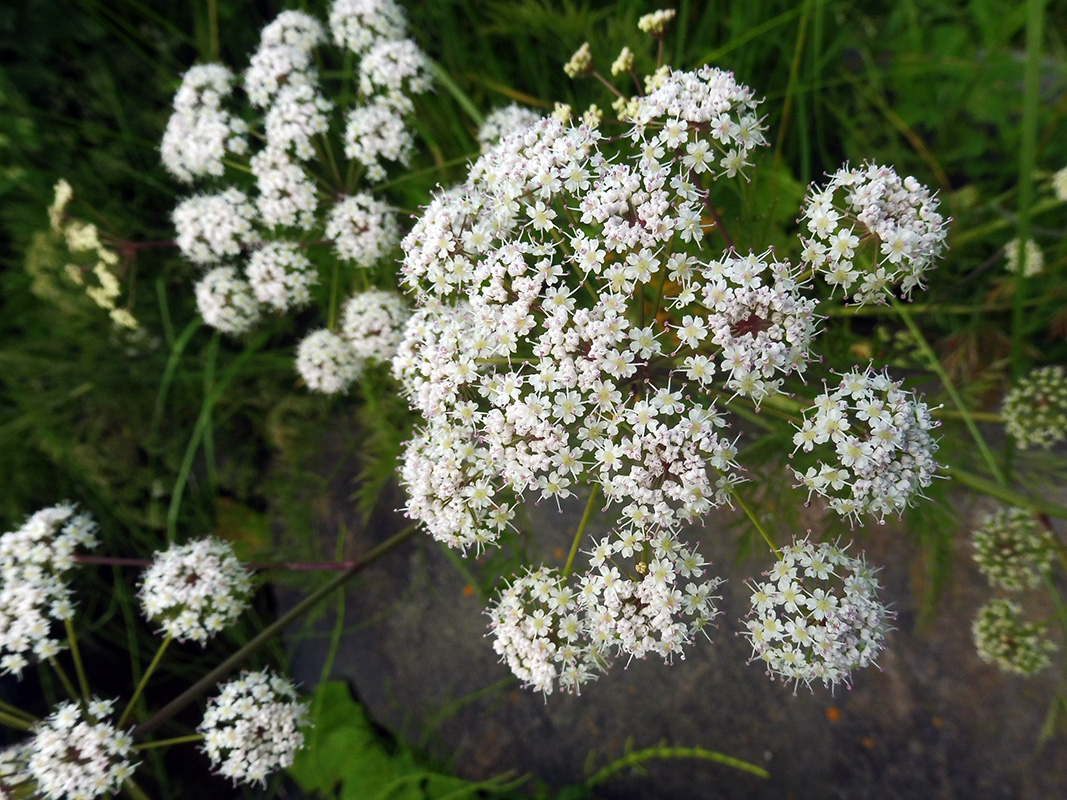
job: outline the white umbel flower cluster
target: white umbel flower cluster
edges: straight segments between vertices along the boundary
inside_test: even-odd
[[[222,176],[224,171],[223,159],[226,153],[243,154],[247,149],[247,124],[233,115],[222,105],[232,92],[234,77],[230,70],[219,64],[193,66],[185,74],[174,100],[174,113],[169,120],[161,143],[161,158],[166,169],[181,181],[189,183],[197,178]]]
[[[334,242],[335,251],[338,257],[359,267],[369,267],[380,261],[398,245],[400,240],[399,226],[395,210],[382,201],[365,192],[361,192],[338,201],[328,215],[326,225],[326,236]]]
[[[252,591],[251,575],[236,558],[231,545],[218,539],[207,538],[182,545],[175,545],[156,555],[151,565],[142,576],[139,595],[145,617],[150,622],[160,627],[161,631],[180,642],[191,641],[205,645],[209,639],[234,621],[248,607]]]
[[[73,555],[78,548],[90,549],[97,546],[96,525],[88,515],[78,514],[72,504],[61,504],[35,512],[19,529],[0,536],[0,674],[12,673],[21,677],[22,670],[30,663],[28,657],[31,653],[39,659],[51,659],[65,647],[60,640],[51,636],[52,622],[72,619],[74,611],[70,590],[62,575],[74,565]]]
[[[248,332],[262,317],[262,308],[250,283],[241,276],[234,267],[220,266],[206,273],[196,285],[194,290],[199,312],[207,324],[227,334],[238,335]]]
[[[488,114],[478,131],[477,136],[482,152],[486,151],[505,137],[524,131],[536,123],[541,119],[541,115],[532,109],[522,107],[516,104],[512,104],[496,109]]]
[[[198,730],[204,737],[204,749],[213,766],[222,777],[230,778],[234,783],[265,784],[266,777],[272,772],[292,765],[294,755],[304,744],[303,729],[307,728],[309,715],[306,704],[299,701],[296,688],[286,679],[265,670],[244,673],[237,679],[220,685],[220,694],[210,700]]]
[[[247,268],[248,281],[257,300],[274,311],[286,311],[292,308],[302,308],[311,302],[310,289],[317,281],[317,276],[309,259],[303,254],[294,242],[267,242],[252,253]]]
[[[523,681],[548,693],[555,685],[572,692],[617,657],[674,656],[713,618],[715,579],[702,578],[704,562],[676,537],[677,526],[728,500],[737,475],[734,443],[725,437],[714,399],[725,389],[758,399],[778,386],[779,377],[803,370],[814,329],[813,304],[801,297],[795,269],[766,255],[728,253],[706,262],[685,253],[703,242],[702,205],[708,194],[695,183],[737,174],[753,148],[764,143],[752,93],[724,72],[705,67],[695,73],[669,73],[655,93],[634,103],[631,135],[608,139],[593,119],[572,124],[550,117],[502,139],[474,164],[464,185],[437,195],[405,240],[404,281],[419,303],[392,367],[426,424],[407,446],[401,475],[409,494],[407,513],[452,547],[481,549],[498,538],[525,499],[557,503],[590,486],[602,492],[618,526],[588,554],[590,567],[572,578],[538,570],[518,580],[490,613],[499,653]]]
[[[801,221],[806,230],[801,235],[804,251],[803,260],[833,287],[841,287],[856,303],[887,302],[897,284],[904,296],[923,284],[923,275],[943,252],[947,236],[947,223],[938,212],[938,200],[913,177],[900,178],[891,168],[868,163],[857,168],[841,167],[823,187],[810,186]]]
[[[1032,513],[1020,508],[1002,508],[985,517],[973,534],[974,558],[980,570],[992,586],[1009,591],[1018,591],[1039,586],[1044,573],[1050,568],[1057,544],[1051,532],[1039,524]]]
[[[692,181],[697,173],[716,178],[713,153],[720,145],[747,155],[749,146],[761,141],[750,91],[719,70],[676,75],[669,87],[647,99],[631,137],[619,143],[604,140],[598,127],[546,119],[495,146],[475,163],[465,184],[435,198],[404,242],[404,278],[420,304],[393,368],[427,425],[407,447],[402,475],[409,492],[408,514],[426,524],[434,537],[460,548],[492,542],[512,518],[517,496],[566,497],[573,484],[598,483],[629,526],[667,526],[698,517],[725,499],[734,480],[734,445],[718,433],[722,423],[704,379],[716,370],[715,357],[738,351],[738,367],[725,366],[734,391],[760,396],[764,377],[800,370],[812,330],[810,306],[794,296],[796,282],[789,267],[758,256],[703,263],[673,249],[701,242],[701,192]],[[668,278],[683,288],[669,303],[682,319],[677,327],[640,308],[646,292]],[[708,317],[711,302],[714,330],[685,317]],[[713,356],[688,359],[698,345]]]
[[[1020,272],[1020,249],[1021,255],[1022,273],[1027,277],[1033,277],[1043,272],[1045,263],[1044,254],[1040,247],[1034,239],[1028,237],[1021,246],[1019,238],[1014,238],[1004,246],[1004,253],[1006,260],[1006,267],[1009,272],[1016,274]]]
[[[403,110],[411,110],[410,96],[427,93],[432,88],[431,69],[429,60],[412,39],[398,39],[394,40],[379,40],[366,54],[360,64],[360,90],[367,96],[379,94],[394,107]]]
[[[1067,372],[1060,364],[1034,369],[1005,395],[1001,412],[1007,432],[1021,449],[1040,447],[1047,449],[1067,438]]]
[[[395,292],[374,289],[352,295],[346,303],[342,312],[341,335],[349,343],[356,355],[363,363],[374,362],[388,363],[396,353],[402,337],[404,325],[410,316],[410,311],[403,297]]]
[[[296,367],[299,374],[310,390],[326,394],[344,393],[359,376],[362,370],[363,364],[347,341],[330,330],[320,329],[306,336],[300,343],[297,350]]]
[[[765,662],[768,672],[799,683],[820,680],[827,686],[850,682],[851,671],[870,665],[882,649],[892,614],[878,598],[879,583],[862,558],[852,558],[836,545],[800,540],[783,550],[780,558],[764,576],[765,580],[752,583],[751,610],[746,623],[746,634],[753,646],[753,657]]]
[[[338,46],[345,48],[360,56],[368,52],[376,42],[402,39],[406,31],[406,20],[402,8],[393,0],[335,0],[331,6],[329,14],[329,26],[334,40]]]
[[[27,769],[27,764],[30,750],[28,740],[8,747],[0,751],[0,798],[15,798],[32,796],[33,790],[33,780]]]
[[[623,537],[602,539],[591,554],[591,571],[570,580],[545,566],[515,580],[489,610],[495,650],[524,685],[550,695],[557,684],[562,691],[579,692],[581,684],[596,678],[617,657],[638,659],[654,653],[669,662],[677,655],[684,658],[683,649],[698,632],[704,632],[718,614],[713,593],[721,581],[703,577],[706,561],[668,532],[644,535],[634,530]]]
[[[1054,173],[1051,179],[1051,187],[1055,198],[1062,202],[1067,202],[1067,167],[1064,167]]]
[[[404,326],[411,313],[404,300],[398,293],[375,289],[353,294],[344,305],[339,333],[320,329],[306,336],[298,348],[297,369],[310,389],[329,394],[345,392],[363,373],[368,365],[374,363],[389,363],[395,354],[402,339]]]
[[[184,256],[197,265],[210,265],[238,255],[242,249],[258,239],[254,229],[256,211],[245,194],[233,187],[219,193],[195,196],[182,201],[173,211],[173,220],[177,233],[176,243]]]
[[[133,741],[129,732],[116,729],[106,718],[113,713],[115,701],[92,698],[87,704],[85,711],[75,702],[62,703],[35,727],[33,737],[27,743],[28,756],[26,770],[36,788],[34,796],[56,800],[86,800],[117,791],[125,780],[133,774]]]
[[[900,513],[930,484],[938,467],[933,457],[938,447],[930,432],[937,426],[926,405],[889,378],[868,368],[865,372],[854,371],[842,374],[839,385],[815,398],[814,414],[805,418],[793,440],[797,448],[820,455],[819,463],[803,472],[793,469],[794,474],[806,489],[828,499],[830,507],[841,515],[857,521],[862,514],[873,514],[881,523],[889,513]]]
[[[356,190],[359,182],[385,178],[387,161],[407,164],[415,146],[409,122],[415,108],[412,97],[431,89],[431,63],[408,37],[403,13],[393,0],[335,0],[329,8],[329,29],[312,14],[285,10],[264,28],[242,81],[246,112],[244,121],[229,110],[237,108],[233,73],[218,63],[190,69],[175,101],[177,108],[164,145],[166,167],[183,182],[196,178],[232,178],[231,186],[184,200],[173,212],[178,244],[184,256],[198,265],[223,268],[204,277],[197,287],[198,306],[207,324],[234,336],[246,332],[268,312],[285,314],[311,303],[311,287],[322,280],[318,272],[334,267],[333,258],[317,259],[308,251],[331,240],[338,258],[367,268],[383,261],[400,241],[396,212],[381,200]],[[319,64],[331,65],[331,39],[344,50],[338,59],[354,70],[358,89],[350,105],[337,109],[323,92],[333,73],[320,70]],[[219,118],[235,133],[221,143],[206,143],[206,132],[196,141],[178,141],[179,134],[197,124],[216,132]],[[355,164],[334,163],[338,138]],[[224,154],[247,162],[248,170],[228,169]],[[261,144],[246,154],[240,143],[247,130],[247,141]],[[188,108],[200,115],[191,123]]]
[[[972,633],[978,655],[985,661],[995,665],[1003,671],[1020,675],[1031,675],[1049,667],[1051,663],[1050,654],[1056,651],[1056,645],[1046,637],[1047,626],[1041,623],[1027,621],[1021,603],[1004,598],[995,598],[981,608],[972,625]]]

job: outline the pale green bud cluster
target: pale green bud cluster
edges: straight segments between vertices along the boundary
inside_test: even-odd
[[[1002,414],[1007,431],[1022,449],[1037,446],[1047,448],[1067,438],[1067,376],[1062,366],[1049,366],[1034,370],[1005,396]]]
[[[986,516],[981,525],[973,534],[974,556],[980,570],[992,586],[1010,591],[1019,591],[1026,588],[1034,588],[1040,584],[1042,575],[1050,566],[1056,543],[1049,531],[1041,527],[1031,514],[1021,508],[1005,508]]]
[[[1039,623],[1028,622],[1024,619],[1022,606],[1014,601],[997,597],[982,607],[972,626],[972,632],[978,654],[984,661],[994,664],[1004,671],[1024,675],[1031,675],[1049,666],[1051,662],[1049,654],[1055,651],[1055,645],[1043,636],[1044,626]]]

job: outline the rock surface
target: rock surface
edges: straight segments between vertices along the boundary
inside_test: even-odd
[[[576,696],[554,694],[546,698],[521,688],[493,652],[482,599],[469,591],[467,578],[440,546],[422,534],[364,573],[347,589],[343,636],[332,677],[348,681],[375,721],[441,758],[461,776],[479,780],[508,771],[533,774],[554,788],[577,782],[625,752],[661,744],[717,751],[767,768],[768,781],[722,765],[689,758],[651,761],[641,773],[622,770],[596,789],[601,797],[694,799],[895,798],[1047,798],[1067,796],[1067,738],[1061,734],[1040,748],[1037,738],[1056,688],[1055,669],[1029,680],[1003,674],[976,657],[969,625],[990,591],[971,563],[966,536],[955,536],[952,577],[934,612],[919,625],[918,590],[923,558],[912,535],[892,524],[876,529],[859,544],[871,565],[880,565],[884,596],[899,615],[879,666],[856,674],[851,689],[798,688],[770,681],[757,664],[747,664],[751,647],[736,632],[748,608],[746,580],[770,566],[764,555],[733,565],[733,535],[720,533],[735,513],[725,510],[688,535],[728,581],[720,589],[722,615],[712,641],[697,641],[671,666],[657,659],[619,664]],[[380,510],[366,527],[355,524],[346,510],[351,475],[334,474],[332,498],[320,511],[323,536],[345,521],[347,558],[364,552],[407,524],[400,513]],[[557,514],[554,507],[533,509],[531,516],[545,561],[559,564],[582,508],[580,503]],[[309,688],[319,677],[328,635],[292,641],[294,677]],[[378,509],[400,508],[403,496],[395,488]],[[330,631],[330,613],[317,622],[318,631]],[[978,513],[983,509],[962,509],[963,519]],[[282,590],[282,605],[298,595]]]

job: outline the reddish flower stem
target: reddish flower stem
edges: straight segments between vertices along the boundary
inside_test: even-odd
[[[343,571],[358,565],[359,561],[344,561],[340,562],[242,562],[243,566],[255,570],[269,570],[274,569],[290,571]],[[145,568],[153,564],[151,559],[126,558],[105,556],[79,555],[74,555],[74,562],[82,564],[95,564],[125,567]]]

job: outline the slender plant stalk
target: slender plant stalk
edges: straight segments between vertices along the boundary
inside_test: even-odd
[[[1007,303],[959,304],[917,303],[908,305],[908,311],[912,316],[930,313],[960,315],[967,316],[1012,310],[1013,304]],[[891,306],[877,305],[865,305],[861,306],[833,306],[819,311],[828,317],[852,317],[885,316],[897,314],[896,309]],[[1048,297],[1026,299],[1024,307],[1037,306],[1046,301]]]
[[[135,750],[139,751],[179,744],[202,741],[204,738],[203,734],[190,734],[187,735],[141,743],[134,746]]]
[[[586,527],[592,515],[599,488],[599,484],[593,484],[588,500],[578,527],[575,533],[569,553],[561,576],[565,578],[570,574],[578,549]]]
[[[179,468],[178,478],[175,483],[167,513],[166,521],[167,541],[173,543],[176,533],[178,515],[183,496],[192,468],[194,459],[207,429],[210,424],[212,408],[221,397],[246,361],[265,344],[270,335],[268,331],[255,338],[223,373],[215,385],[214,390],[204,398],[199,416]]]
[[[949,477],[980,492],[1001,500],[1010,505],[1026,509],[1031,509],[1049,516],[1061,519],[1067,519],[1067,507],[1052,503],[1039,498],[1033,498],[957,467],[944,466],[941,471]]]
[[[972,420],[996,423],[1003,423],[1004,420],[1001,414],[993,412],[968,411],[967,413]],[[942,408],[940,409],[931,410],[931,416],[939,418],[954,418],[965,419],[964,414],[957,410]]]
[[[773,162],[775,173],[780,162],[793,104],[801,59],[807,37],[807,28],[811,3],[805,2],[802,9],[793,55],[790,65],[789,74],[782,109],[782,114],[778,124],[778,136],[775,149]]]
[[[27,722],[32,723],[36,722],[37,720],[34,716],[23,710],[0,699],[0,711],[12,716],[21,717]]]
[[[1041,78],[1042,32],[1044,17],[1044,0],[1030,0],[1027,4],[1026,53],[1024,73],[1023,111],[1019,163],[1019,190],[1018,199],[1019,217],[1016,231],[1021,251],[1029,235],[1034,193],[1034,170],[1036,159],[1037,129],[1039,104],[1039,90]],[[1027,321],[1024,308],[1028,281],[1021,258],[1016,278],[1011,333],[1011,359],[1013,378],[1020,379],[1026,368],[1023,349]]]
[[[64,625],[76,673],[81,691],[81,696],[87,701],[91,693],[77,642],[77,637],[71,620],[68,618],[64,620]]]
[[[771,775],[763,768],[728,755],[700,748],[654,746],[646,749],[627,754],[588,778],[585,782],[586,787],[591,788],[608,780],[612,775],[625,769],[636,767],[645,762],[660,759],[692,758],[713,761],[765,779]]]
[[[967,243],[985,238],[988,234],[1003,230],[1019,223],[1019,218],[1009,216],[1001,216],[982,225],[974,227],[955,235],[950,235],[950,243],[952,247],[959,247]],[[1031,218],[1045,212],[1062,206],[1064,202],[1054,197],[1031,204],[1029,208]]]
[[[127,794],[134,800],[152,800],[149,796],[138,784],[134,782],[132,778],[127,778],[123,783],[122,787],[123,791]]]
[[[69,696],[73,700],[78,700],[80,695],[56,658],[54,657],[48,659],[53,669],[59,678]]]
[[[346,571],[330,580],[268,626],[235,653],[221,663],[147,720],[134,729],[132,736],[136,739],[144,737],[186,706],[193,702],[228,673],[239,666],[243,661],[286,627],[365,568],[387,554],[414,535],[419,529],[413,525],[398,533],[373,549]]]
[[[735,499],[757,529],[774,554],[776,558],[780,560],[782,556],[780,551],[769,532],[756,515],[750,506],[745,501],[739,492],[734,491],[733,498]]]
[[[216,62],[219,58],[219,33],[216,0],[207,0],[207,9],[209,40],[209,59]]]
[[[331,331],[335,331],[336,329],[340,298],[340,268],[338,259],[334,259],[332,270],[328,312],[327,328]]]
[[[117,722],[116,727],[121,728],[128,717],[132,712],[138,699],[145,688],[150,677],[158,665],[172,640],[173,636],[168,634],[163,641],[157,650],[151,662],[146,670]]]
[[[10,714],[4,711],[0,711],[0,724],[4,725],[11,728],[24,731],[32,729],[34,722],[12,714]]]
[[[907,311],[898,301],[893,300],[893,306],[902,320],[906,325],[933,369],[940,379],[958,411],[996,481],[1001,487],[1007,487],[1008,483],[996,460],[977,427],[972,413],[963,401],[947,372],[943,367],[924,336]]]
[[[163,372],[150,426],[149,439],[153,440],[162,420],[166,398],[181,356],[192,337],[202,324],[201,318],[197,317],[187,325],[174,343]]]

